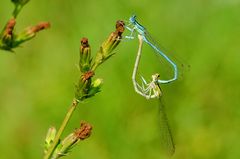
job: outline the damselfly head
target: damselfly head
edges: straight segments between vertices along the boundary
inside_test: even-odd
[[[154,81],[158,81],[158,80],[160,76],[158,73],[152,75],[152,80]]]
[[[132,15],[129,19],[130,23],[135,23],[136,19],[136,15]]]

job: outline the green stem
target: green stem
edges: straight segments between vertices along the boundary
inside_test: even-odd
[[[91,70],[94,72],[99,64],[97,64],[95,63],[92,68]]]
[[[21,5],[15,5],[15,8],[12,14],[15,19],[21,10],[23,6]]]
[[[74,99],[71,106],[66,115],[60,127],[52,144],[48,151],[44,157],[44,159],[50,159],[52,154],[53,154],[53,153],[59,142],[61,136],[67,124],[71,117],[79,102],[77,99]]]

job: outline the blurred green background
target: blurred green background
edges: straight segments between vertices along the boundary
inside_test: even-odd
[[[114,29],[115,21],[121,19],[127,20],[134,12],[138,17],[139,21],[146,26],[162,46],[191,65],[190,70],[184,71],[183,77],[178,81],[171,84],[162,86],[164,93],[164,101],[176,145],[176,152],[172,159],[240,159],[240,109],[239,105],[240,91],[240,43],[240,1],[236,0],[182,1],[178,0],[166,1],[152,0],[141,2],[137,0],[127,1],[94,0],[82,1],[32,0],[23,9],[17,20],[17,30],[21,30],[27,26],[36,24],[40,21],[51,21],[51,29],[39,33],[37,37],[26,43],[20,48],[15,49],[16,55],[0,50],[0,159],[10,158],[15,159],[42,158],[44,141],[47,130],[50,126],[59,126],[74,96],[74,84],[78,79],[79,73],[76,65],[79,59],[78,51],[81,37],[88,37],[94,54],[102,43]],[[92,136],[78,145],[66,158],[103,159],[130,159],[161,158],[159,131],[157,123],[158,113],[157,102],[153,100],[147,100],[134,92],[131,80],[131,76],[137,49],[137,40],[123,41],[117,49],[117,54],[99,68],[96,73],[96,77],[104,78],[104,85],[101,93],[79,105],[64,134],[65,136],[79,126],[81,120],[86,120],[94,126]],[[10,17],[13,7],[9,0],[1,0],[0,7],[0,23],[1,29]],[[144,56],[141,72],[148,71],[152,68],[161,67],[159,62],[154,62],[154,56]]]

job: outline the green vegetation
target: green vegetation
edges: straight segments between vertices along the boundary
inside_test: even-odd
[[[114,28],[113,24],[120,19],[127,20],[133,13],[137,15],[140,22],[145,25],[154,37],[167,51],[191,66],[190,70],[184,71],[181,79],[175,83],[161,86],[166,110],[172,130],[176,145],[176,150],[173,159],[238,159],[240,155],[239,149],[240,145],[239,133],[240,111],[239,105],[240,87],[239,83],[240,79],[239,28],[240,2],[234,0],[188,1],[161,1],[155,0],[142,2],[122,0],[122,1],[97,0],[87,1],[55,1],[44,0],[40,1],[31,1],[26,5],[18,16],[17,30],[22,30],[30,24],[35,24],[42,20],[51,21],[51,28],[30,41],[15,49],[16,54],[11,54],[0,49],[0,123],[1,127],[0,136],[0,159],[6,159],[11,158],[15,159],[42,158],[44,146],[44,139],[47,129],[51,126],[59,128],[74,95],[75,85],[79,76],[79,68],[78,70],[80,38],[88,37],[93,58],[99,49],[100,45]],[[158,113],[157,100],[147,100],[134,92],[131,77],[139,40],[122,41],[116,49],[117,54],[97,69],[97,77],[104,78],[104,84],[101,88],[101,92],[81,103],[74,114],[62,136],[66,136],[77,127],[82,119],[92,124],[93,128],[91,137],[76,146],[69,155],[63,158],[104,159],[130,159],[161,158],[158,119]],[[155,73],[164,68],[156,59],[156,55],[149,53],[147,46],[142,57],[141,73]],[[9,0],[1,1],[0,12],[0,28],[4,27],[14,9]]]

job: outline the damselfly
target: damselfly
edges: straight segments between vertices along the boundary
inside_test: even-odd
[[[158,82],[159,74],[156,74],[152,75],[152,80],[149,84],[147,88],[143,88],[143,92],[153,92],[153,95],[150,95],[156,97],[159,101],[159,115],[160,135],[162,146],[166,153],[166,154],[171,155],[173,155],[175,151],[175,145],[173,139],[173,138],[170,127],[168,123],[168,121],[164,106],[162,100],[162,92],[160,86]],[[152,93],[148,93],[150,94]]]
[[[144,37],[143,36],[139,34],[138,36],[139,42],[139,46],[137,56],[135,63],[134,69],[132,77],[134,87],[137,93],[147,98],[147,99],[152,98],[156,98],[159,100],[159,104],[160,128],[160,134],[162,146],[163,146],[167,153],[167,154],[172,155],[175,151],[175,147],[171,131],[168,123],[167,116],[165,112],[164,106],[162,102],[162,91],[160,87],[159,78],[159,74],[153,74],[152,76],[152,80],[149,82],[147,82],[141,75],[142,81],[142,85],[138,84],[136,81],[136,75],[138,68],[138,66],[141,56],[143,41]]]
[[[136,19],[136,16],[134,15],[129,18],[129,24],[125,26],[127,30],[128,29],[131,32],[129,36],[127,36],[125,37],[129,39],[133,39],[135,38],[135,34],[136,32],[140,35],[142,36],[142,40],[148,44],[151,47],[160,55],[172,66],[173,70],[174,73],[172,78],[168,79],[157,79],[158,83],[163,84],[169,83],[174,81],[177,80],[178,76],[178,68],[176,64],[164,53],[160,50],[160,49],[152,39],[150,35],[147,31],[145,27],[140,24]],[[137,62],[137,66],[136,63],[134,69],[136,73],[138,64]],[[144,82],[146,81],[142,76],[142,82]],[[149,98],[153,98],[156,96],[151,96],[153,97],[149,97]],[[140,55],[136,57],[139,58]]]

